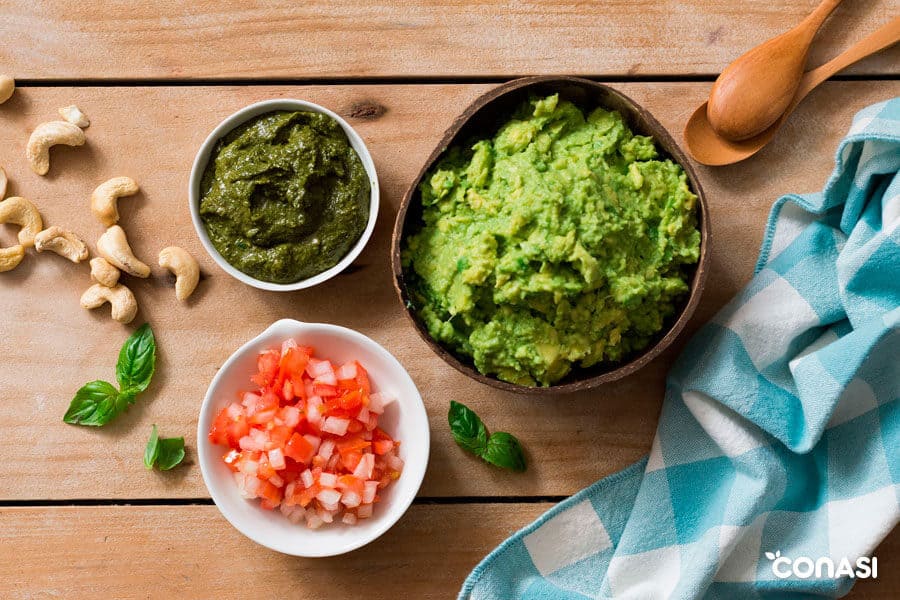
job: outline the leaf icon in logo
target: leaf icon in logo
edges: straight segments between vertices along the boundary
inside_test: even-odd
[[[770,560],[775,560],[776,558],[780,556],[780,550],[775,553],[770,552],[766,551],[765,554],[766,558]]]

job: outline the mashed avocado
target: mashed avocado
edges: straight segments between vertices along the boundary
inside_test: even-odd
[[[401,256],[414,308],[435,340],[473,361],[479,372],[522,385],[549,385],[562,379],[573,368],[617,361],[646,347],[673,314],[689,288],[690,266],[698,262],[700,243],[695,202],[682,167],[668,159],[659,161],[653,138],[633,134],[619,114],[598,108],[586,116],[577,106],[554,95],[526,103],[492,138],[449,149],[420,186],[423,215],[422,228],[410,236]]]
[[[257,279],[278,283],[290,283],[321,273],[338,263],[353,247],[366,227],[369,215],[370,185],[365,168],[340,125],[328,115],[312,112],[275,111],[261,115],[243,124],[219,140],[208,163],[201,185],[200,215],[213,245],[231,265]]]

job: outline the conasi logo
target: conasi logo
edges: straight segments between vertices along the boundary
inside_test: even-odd
[[[813,577],[818,579],[827,578],[855,577],[860,579],[871,578],[877,578],[877,557],[859,557],[854,562],[845,556],[836,562],[832,557],[821,557],[815,560],[809,557],[802,556],[795,558],[783,556],[779,550],[775,552],[765,552],[766,558],[772,561],[771,568],[774,575],[782,580],[793,576],[803,580]]]

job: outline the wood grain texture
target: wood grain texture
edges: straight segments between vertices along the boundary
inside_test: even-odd
[[[0,25],[4,42],[0,47],[0,65],[13,76],[26,79],[193,78],[464,76],[509,76],[530,74],[645,75],[711,75],[719,72],[738,55],[800,22],[818,1],[724,0],[620,0],[541,2],[426,0],[416,3],[385,1],[362,4],[348,0],[274,1],[216,0],[131,2],[123,0],[80,2],[73,0],[9,0],[0,4]],[[900,0],[846,0],[823,28],[811,53],[812,65],[823,62],[900,11]],[[855,66],[849,72],[860,74],[898,73],[900,47]]]
[[[236,532],[212,506],[154,507],[73,507],[0,509],[0,597],[12,599],[52,598],[164,598],[197,599],[242,597],[307,599],[346,598],[441,600],[453,597],[472,568],[503,539],[547,510],[550,504],[519,504],[416,505],[380,539],[350,554],[334,558],[306,559],[285,556],[260,547]],[[900,549],[900,532],[893,533],[878,550],[880,579],[860,581],[848,597],[857,600],[889,600],[900,595],[900,571],[896,567]],[[445,523],[458,523],[461,527],[446,527]]]
[[[110,321],[106,308],[90,312],[79,308],[79,296],[89,285],[88,265],[74,265],[57,256],[29,254],[17,270],[0,275],[0,422],[4,423],[5,443],[0,446],[0,499],[150,498],[207,496],[194,457],[196,417],[209,380],[232,351],[280,317],[332,322],[358,329],[385,346],[405,364],[423,395],[432,427],[431,464],[420,494],[427,496],[568,495],[638,459],[649,450],[661,402],[664,374],[686,336],[644,370],[595,392],[557,398],[528,398],[494,390],[465,378],[437,358],[410,328],[391,288],[389,258],[390,232],[399,198],[446,127],[487,85],[359,86],[249,87],[24,88],[0,108],[0,162],[10,175],[10,193],[34,199],[49,225],[67,225],[92,245],[103,230],[89,212],[89,194],[99,182],[117,174],[135,177],[143,191],[121,201],[122,223],[138,256],[155,265],[155,255],[164,245],[182,245],[198,258],[205,277],[187,307],[176,301],[169,277],[156,266],[150,280],[128,279],[142,309],[134,325],[148,319],[158,332],[160,360],[154,383],[129,412],[102,430],[67,426],[60,420],[78,386],[95,378],[111,380],[118,348],[131,329]],[[375,234],[351,272],[310,290],[293,293],[264,292],[244,286],[217,268],[201,247],[190,222],[186,194],[189,169],[200,142],[224,116],[253,101],[279,96],[300,97],[325,105],[348,117],[369,145],[382,181],[382,208]],[[709,318],[751,275],[768,208],[781,193],[819,191],[833,166],[832,156],[856,109],[900,93],[900,82],[830,82],[803,104],[772,145],[747,163],[720,169],[698,168],[709,200],[714,242],[707,290],[688,331]],[[493,428],[514,432],[525,445],[531,468],[522,476],[487,467],[458,450],[447,431],[446,412],[450,399],[465,400]],[[92,119],[86,146],[53,148],[50,175],[44,179],[29,172],[23,148],[33,127],[73,101]],[[703,82],[618,85],[675,133],[709,89]],[[146,473],[140,461],[152,422],[164,436],[186,436],[189,465],[164,474]],[[0,242],[10,242],[14,230],[0,227]]]

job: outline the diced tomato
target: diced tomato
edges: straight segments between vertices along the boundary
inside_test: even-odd
[[[314,383],[312,387],[312,395],[323,397],[332,397],[338,395],[338,388],[334,385],[329,385]]]
[[[212,425],[208,437],[210,442],[217,445],[230,445],[227,434],[227,428],[231,422],[227,414],[227,409],[223,409],[218,415]]]
[[[343,475],[338,478],[337,488],[345,492],[351,492],[362,497],[365,492],[365,481],[351,475]]]
[[[373,443],[373,450],[375,454],[379,455],[383,455],[391,451],[394,447],[394,441],[387,439],[389,440],[375,440]]]
[[[337,384],[338,389],[348,391],[361,389],[356,379],[353,379],[338,379]]]
[[[320,487],[316,484],[314,484],[308,488],[303,489],[298,492],[295,492],[296,503],[303,507],[307,507],[320,491]]]
[[[357,389],[357,390],[346,393],[339,397],[338,402],[340,407],[346,410],[358,409],[362,404],[362,390]]]
[[[365,369],[359,362],[355,360],[351,363],[355,365],[357,373],[356,374],[356,378],[357,384],[364,392],[369,393],[371,392],[370,382],[367,371]]]
[[[291,458],[300,463],[309,464],[312,460],[316,450],[310,442],[298,433],[294,433],[285,446],[285,456]]]
[[[250,424],[255,425],[263,425],[268,423],[274,419],[277,412],[276,408],[273,407],[268,409],[255,412],[249,419]]]
[[[243,437],[249,434],[250,429],[250,425],[245,417],[242,414],[239,418],[228,425],[226,431],[229,445],[233,448],[238,448],[238,441]]]
[[[361,452],[357,451],[349,451],[340,455],[343,468],[352,473],[355,470],[363,456]]]
[[[384,402],[380,395],[373,399],[368,373],[358,361],[352,360],[336,368],[330,361],[316,358],[313,350],[289,338],[279,348],[263,352],[257,358],[257,372],[251,379],[257,389],[238,394],[238,401],[230,404],[217,415],[207,435],[212,443],[230,448],[221,458],[235,475],[235,480],[244,498],[259,498],[260,506],[267,510],[278,509],[294,523],[304,520],[310,529],[334,522],[350,524],[372,515],[372,503],[379,499],[375,491],[388,485],[399,476],[404,463],[397,454],[399,443],[377,426]]]
[[[357,452],[361,451],[371,446],[371,442],[365,440],[358,436],[345,438],[344,440],[336,442],[336,448],[341,455],[356,451]]]
[[[285,426],[276,426],[269,430],[269,440],[278,448],[284,447],[295,433],[293,428]]]
[[[263,509],[271,510],[277,507],[282,501],[282,490],[268,481],[266,481],[261,484],[258,494],[261,499],[261,505]]]
[[[276,350],[270,350],[259,355],[257,362],[258,373],[251,378],[251,381],[261,388],[266,388],[272,385],[276,381],[278,374],[278,369],[280,362],[280,353]]]

